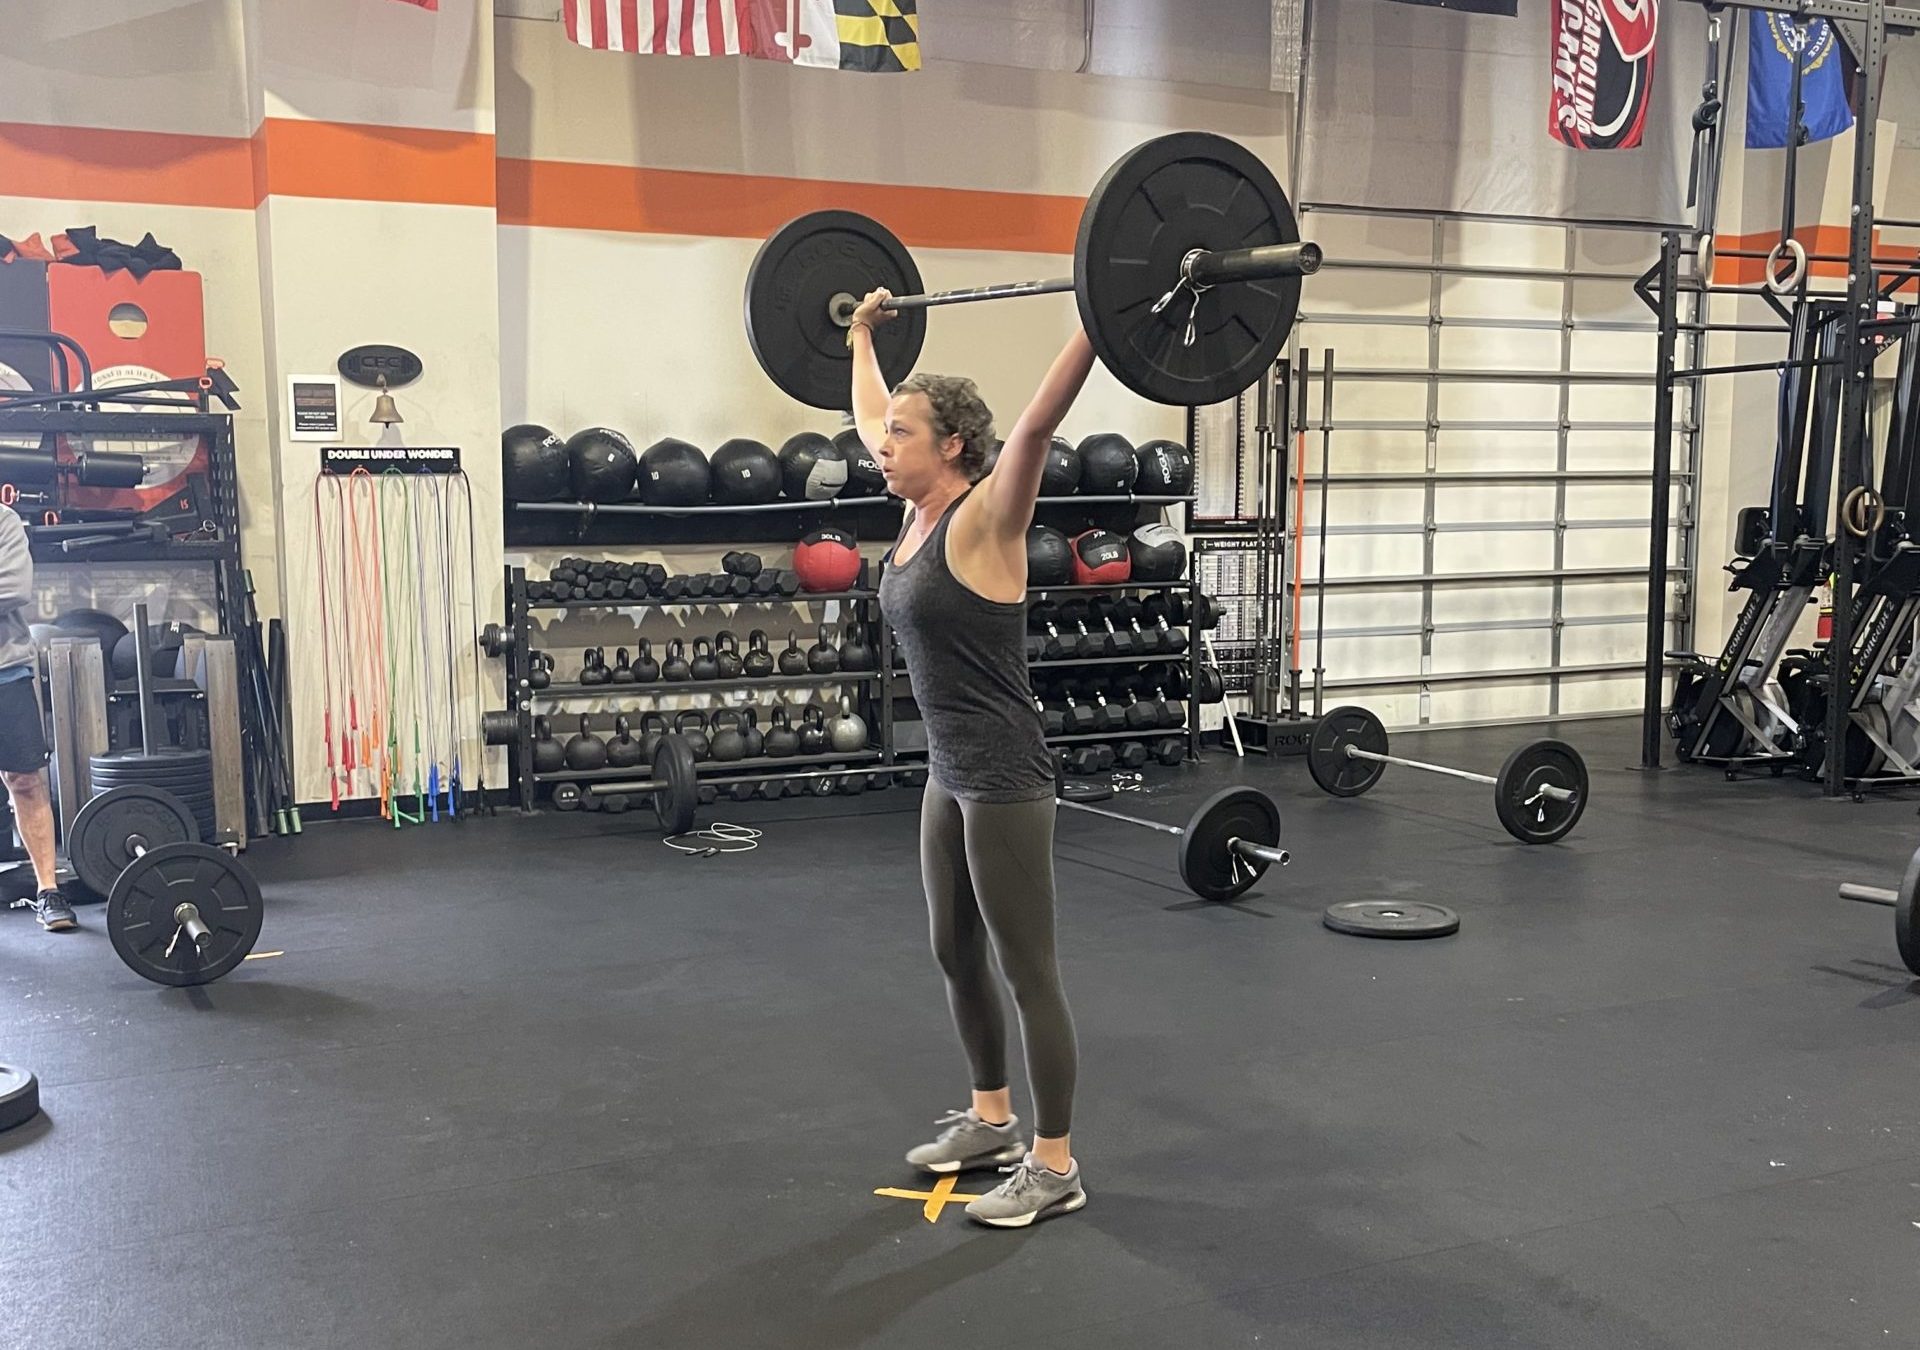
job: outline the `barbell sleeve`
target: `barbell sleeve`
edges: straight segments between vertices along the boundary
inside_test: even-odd
[[[1885,888],[1855,883],[1842,883],[1839,887],[1839,897],[1848,900],[1893,907],[1899,904],[1897,891]]]
[[[197,907],[190,902],[184,902],[175,907],[174,916],[177,925],[183,929],[198,949],[204,951],[213,936],[212,932],[200,917]]]
[[[1310,275],[1318,271],[1323,261],[1323,252],[1315,242],[1302,241],[1294,243],[1270,245],[1193,254],[1183,265],[1183,274],[1193,285],[1204,286]]]
[[[1289,851],[1283,848],[1273,847],[1234,837],[1228,844],[1229,849],[1241,856],[1279,866],[1290,865],[1291,856]]]

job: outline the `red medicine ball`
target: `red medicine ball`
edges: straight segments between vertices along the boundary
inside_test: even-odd
[[[1131,578],[1132,561],[1128,542],[1116,533],[1100,529],[1092,529],[1075,536],[1072,542],[1072,575],[1074,584],[1115,584],[1127,582]]]
[[[851,589],[858,580],[861,561],[854,536],[846,531],[831,527],[822,527],[806,535],[795,549],[794,570],[798,575],[803,589],[809,592],[839,592]],[[1122,542],[1121,551],[1126,554],[1126,546]]]

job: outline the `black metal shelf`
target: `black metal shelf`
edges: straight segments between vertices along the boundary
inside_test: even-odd
[[[724,761],[708,759],[697,763],[696,770],[700,775],[740,774],[744,766],[761,765],[777,766],[764,775],[747,775],[775,777],[784,769],[840,764],[869,764],[882,758],[879,749],[870,748],[862,751],[779,757],[760,756],[746,759]],[[648,772],[650,766],[641,765],[630,768],[612,768],[596,770],[563,770],[531,774],[534,783],[585,782],[628,782],[651,786],[651,780],[636,776]]]
[[[1072,584],[1028,587],[1028,595],[1036,595],[1059,593],[1093,593],[1138,590],[1174,591],[1187,589],[1191,583],[1187,578],[1169,581],[1131,581],[1114,583]]]
[[[1166,663],[1187,663],[1191,658],[1188,651],[1176,654],[1130,655],[1033,660],[1028,662],[1029,669],[1046,669],[1096,665],[1104,665]]]
[[[570,501],[511,504],[514,511],[527,514],[695,517],[714,517],[808,511],[872,508],[898,504],[884,495],[799,501],[783,501],[754,505],[709,504],[684,507],[657,506],[639,502],[598,503]]]
[[[525,605],[529,609],[624,609],[690,606],[767,606],[812,604],[833,601],[860,601],[877,599],[877,592],[871,589],[832,592],[801,592],[792,596],[709,596],[677,598],[652,597],[592,600],[528,600]]]
[[[1134,740],[1151,741],[1171,737],[1185,739],[1189,734],[1190,727],[1184,724],[1178,727],[1160,727],[1141,729],[1126,728],[1099,732],[1064,734],[1044,737],[1048,745],[1095,741]]]
[[[880,679],[878,671],[826,675],[747,677],[726,680],[629,682],[586,685],[575,683],[556,683],[544,689],[528,691],[532,698],[671,695],[754,688],[773,688],[870,683]]]

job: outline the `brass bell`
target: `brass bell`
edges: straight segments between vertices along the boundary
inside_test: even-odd
[[[386,376],[380,375],[377,382],[378,395],[369,422],[388,426],[403,423],[404,419],[398,409],[394,399],[388,391]]]

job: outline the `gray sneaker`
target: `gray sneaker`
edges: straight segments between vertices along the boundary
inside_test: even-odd
[[[51,932],[73,931],[79,927],[74,912],[58,889],[42,889],[32,898],[15,901],[11,907],[31,909],[42,928]]]
[[[1087,1195],[1081,1184],[1081,1169],[1076,1159],[1067,1175],[1055,1173],[1029,1154],[1017,1166],[1001,1169],[1011,1174],[1009,1178],[993,1191],[967,1205],[966,1214],[980,1223],[1003,1228],[1026,1227],[1039,1220],[1074,1212],[1086,1206]]]
[[[1005,1125],[995,1126],[983,1121],[972,1108],[962,1111],[953,1111],[935,1122],[945,1127],[935,1141],[915,1148],[906,1155],[906,1160],[912,1165],[930,1173],[951,1174],[970,1168],[998,1167],[1022,1159],[1026,1150],[1018,1135],[1018,1116],[1011,1116]]]

